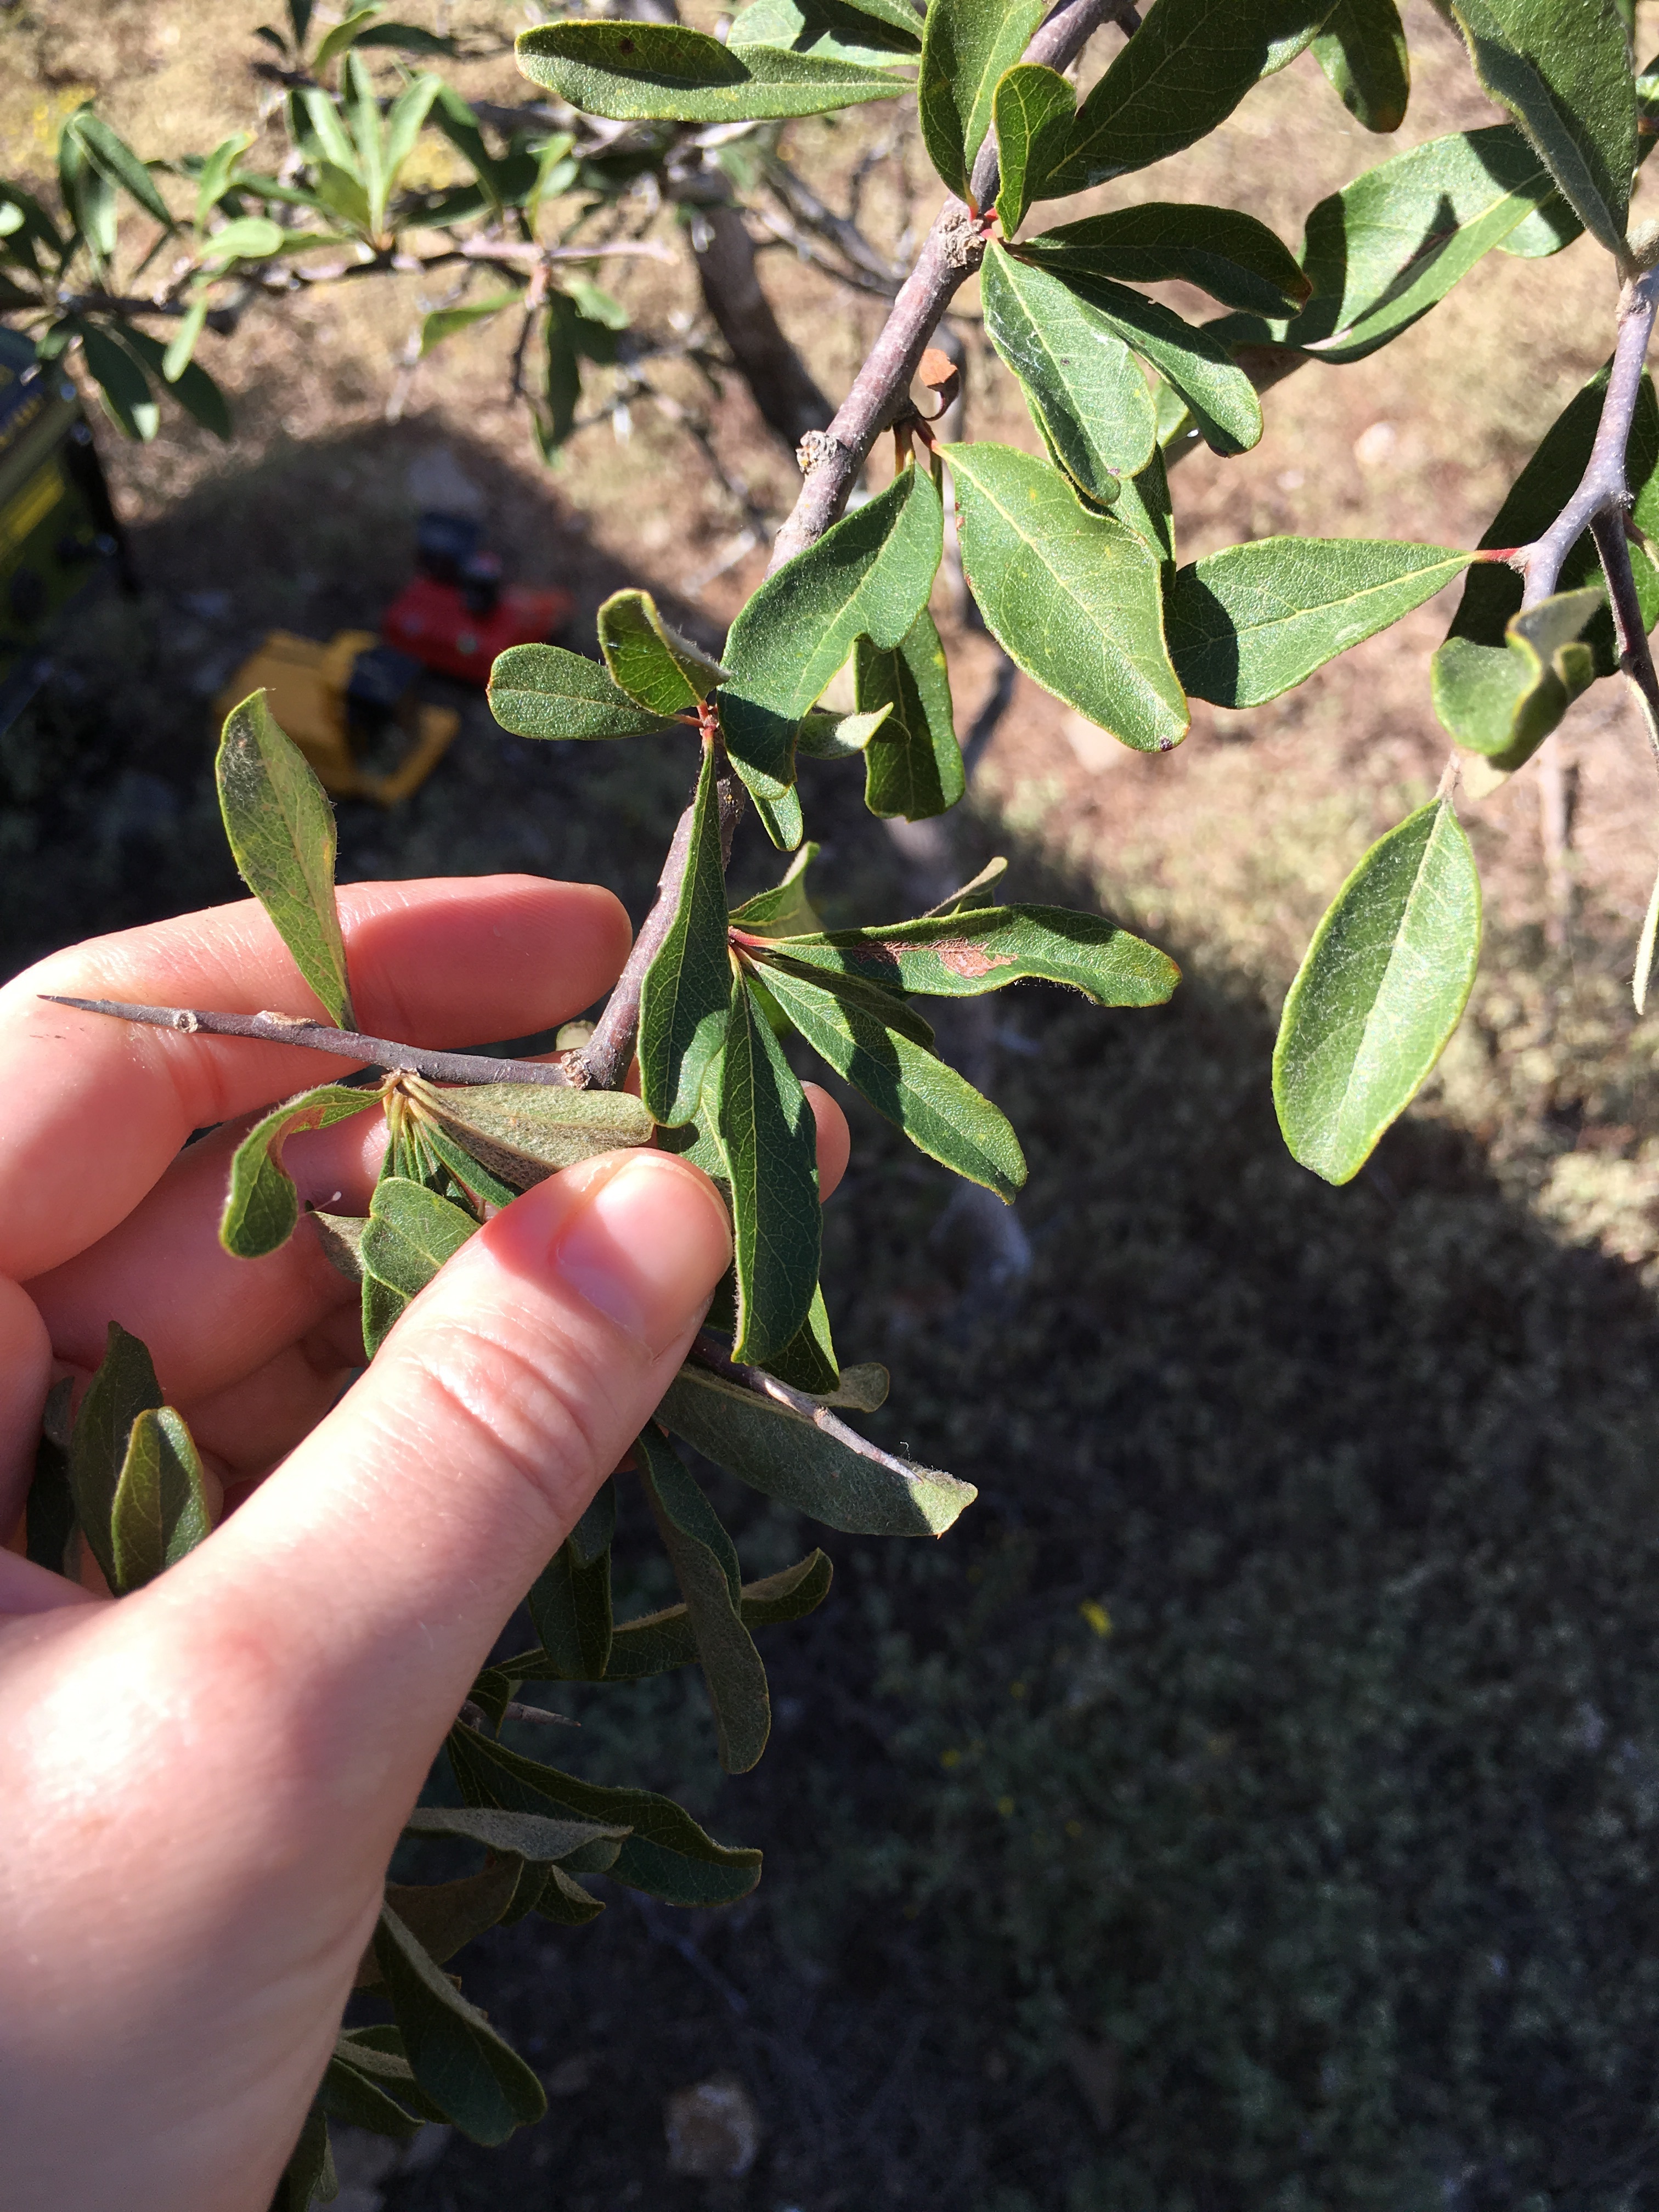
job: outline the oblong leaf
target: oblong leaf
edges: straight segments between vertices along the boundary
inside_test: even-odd
[[[1179,570],[1166,602],[1165,620],[1171,660],[1188,694],[1232,708],[1259,705],[1301,683],[1318,667],[1403,617],[1466,568],[1474,556],[1454,549],[1398,541],[1280,537],[1241,543]]]
[[[764,1666],[740,1613],[741,1584],[734,1547],[710,1505],[662,1433],[649,1424],[635,1444],[646,1497],[684,1595],[715,1720],[720,1763],[726,1772],[747,1772],[759,1761],[769,1733],[770,1704]]]
[[[725,669],[664,623],[650,594],[635,588],[613,593],[599,608],[597,619],[599,644],[608,672],[619,688],[647,712],[666,717],[693,711],[726,677]]]
[[[809,1414],[694,1365],[686,1365],[669,1387],[656,1418],[702,1455],[761,1492],[847,1534],[941,1535],[978,1493],[972,1486],[880,1451],[823,1408]]]
[[[994,118],[1000,161],[1000,186],[995,207],[1004,238],[1012,240],[1032,201],[1041,196],[1041,185],[1065,141],[1075,111],[1076,94],[1069,81],[1055,70],[1042,65],[1020,63],[1006,70],[994,88]]]
[[[161,1407],[164,1401],[149,1353],[143,1341],[112,1322],[108,1326],[106,1352],[77,1410],[69,1445],[67,1478],[76,1515],[94,1557],[112,1589],[118,1576],[110,1523],[132,1427],[143,1413]]]
[[[521,303],[525,295],[522,291],[507,291],[477,301],[430,311],[424,315],[421,325],[420,356],[422,360],[444,339],[494,317],[506,309]],[[532,647],[508,649],[531,653],[558,649]]]
[[[585,112],[621,120],[659,119],[707,123],[802,116],[898,95],[905,88],[884,74],[837,61],[750,44],[735,52],[705,33],[657,22],[546,22],[519,33],[515,50],[523,74]]]
[[[1404,120],[1409,98],[1410,64],[1405,33],[1395,0],[1340,0],[1310,44],[1312,54],[1344,105],[1367,130],[1381,134],[1394,131]]]
[[[415,1109],[458,1140],[462,1148],[514,1191],[527,1189],[552,1173],[614,1149],[649,1145],[656,1125],[643,1102],[625,1093],[581,1090],[574,1086],[508,1083],[453,1086],[432,1084],[413,1076],[404,1080],[403,1093]]]
[[[933,617],[925,607],[903,638],[893,648],[878,648],[867,638],[859,640],[854,656],[855,698],[865,714],[883,713],[864,748],[866,768],[865,805],[874,816],[921,820],[941,814],[957,803],[965,791],[965,771],[955,727],[947,662]]]
[[[476,1807],[419,1807],[405,1820],[404,1834],[422,1838],[456,1838],[482,1844],[494,1853],[511,1855],[524,1860],[550,1863],[570,1858],[599,1844],[622,1844],[629,1832],[625,1827],[533,1813]]]
[[[1297,1161],[1336,1185],[1351,1180],[1426,1079],[1462,1017],[1478,963],[1482,912],[1479,879],[1469,844],[1449,801],[1436,799],[1413,814],[1370,848],[1322,921],[1285,1003],[1273,1060],[1273,1097],[1286,1143]]]
[[[762,799],[781,799],[793,780],[793,743],[797,725],[846,660],[861,635],[880,647],[896,646],[926,605],[942,551],[942,510],[932,477],[911,466],[901,470],[887,489],[832,526],[820,540],[787,562],[759,587],[732,624],[722,657],[730,674],[718,697],[721,727],[732,763],[751,792]]]
[[[1018,903],[1002,907],[974,907],[946,915],[854,930],[792,937],[777,943],[776,952],[806,965],[864,979],[893,990],[947,997],[975,996],[1023,980],[1036,979],[1074,988],[1103,1007],[1164,1004],[1181,978],[1179,968],[1164,953],[1103,917],[1064,908]]]
[[[765,983],[792,1024],[818,1054],[929,1157],[1010,1202],[1026,1179],[1026,1165],[1015,1135],[1003,1114],[945,1062],[917,1043],[871,1005],[789,972],[776,960],[765,963]]]
[[[606,1545],[592,1559],[583,1559],[568,1538],[538,1576],[527,1597],[528,1608],[554,1679],[570,1680],[600,1680],[606,1672],[613,1631],[610,1551]]]
[[[106,410],[126,437],[148,443],[159,428],[160,413],[143,370],[125,347],[104,330],[88,325],[80,331],[83,359],[99,386]]]
[[[487,696],[492,714],[500,726],[516,735],[538,739],[611,739],[659,733],[678,726],[672,719],[645,712],[612,681],[604,668],[584,656],[551,645],[531,644],[508,647],[493,664]]]
[[[751,0],[733,16],[726,42],[734,49],[754,45],[783,49],[871,70],[916,63],[922,23],[905,0],[883,0],[876,6],[860,4],[860,0]]]
[[[425,2094],[471,2139],[487,2145],[501,2142],[517,2128],[539,2119],[546,2111],[546,2097],[533,2070],[490,2027],[483,2014],[464,1999],[392,1909],[383,1905],[374,1938],[374,1951],[416,2081]]]
[[[1002,446],[981,443],[942,447],[953,475],[964,568],[988,627],[1015,662],[1048,690],[1129,745],[1146,752],[1168,750],[1185,735],[1188,721],[1186,702],[1164,645],[1159,559],[1133,532],[1082,510],[1058,472],[1032,457]]]
[[[365,1345],[371,1358],[409,1302],[420,1292],[480,1224],[471,1216],[421,1183],[400,1176],[383,1174],[373,1194],[369,1218],[360,1243],[365,1269],[363,1305]]]
[[[234,708],[225,721],[215,766],[221,813],[239,872],[269,916],[301,974],[337,1026],[355,1030],[344,951],[334,891],[336,830],[332,807],[308,762],[276,724],[263,688]]]
[[[1054,228],[1021,243],[1019,255],[1039,267],[1139,284],[1177,278],[1200,288],[1227,307],[1267,316],[1293,312],[1310,295],[1312,285],[1288,247],[1255,217],[1231,210],[1191,204],[1153,201],[1113,210]]]
[[[702,1088],[725,1036],[732,990],[726,937],[728,921],[719,819],[720,801],[713,745],[705,745],[691,817],[679,899],[664,941],[647,968],[641,985],[638,1036],[642,1101],[656,1121],[673,1127],[690,1121],[696,1114]]]
[[[1187,322],[1174,311],[1131,289],[1109,281],[1068,270],[1061,277],[1083,307],[1158,372],[1182,398],[1210,447],[1222,455],[1235,455],[1258,444],[1263,430],[1260,401],[1253,383],[1218,340]]]
[[[204,428],[224,441],[232,435],[233,423],[229,405],[221,388],[198,362],[177,357],[169,364],[172,349],[136,328],[123,332],[125,343],[151,373],[164,379],[186,411]]]
[[[166,1406],[143,1410],[134,1421],[112,1505],[111,1540],[115,1571],[111,1586],[117,1595],[125,1595],[150,1582],[206,1539],[211,1526],[201,1462],[185,1422],[173,1408]]]
[[[1066,472],[1097,502],[1109,503],[1117,497],[1121,478],[1133,476],[1149,461],[1157,442],[1156,415],[1145,378],[1121,333],[1089,307],[1060,276],[1028,264],[994,243],[987,252],[981,279],[986,331],[1001,359],[1019,381],[1034,417]]]
[[[815,1117],[768,1021],[742,973],[732,974],[718,1093],[718,1130],[730,1181],[738,1301],[737,1357],[762,1363],[791,1342],[807,1319],[817,1284],[821,1244]]]
[[[976,154],[992,122],[994,93],[999,82],[1020,56],[1046,11],[1045,0],[931,0],[924,21],[918,85],[918,112],[924,143],[937,174],[959,198],[970,200],[969,179]]]
[[[326,1084],[301,1094],[267,1115],[244,1138],[233,1158],[228,1190],[219,1228],[220,1242],[234,1255],[252,1260],[278,1249],[293,1232],[300,1218],[297,1188],[282,1164],[282,1148],[289,1137],[304,1131],[324,1128],[381,1104],[380,1091]]]
[[[86,108],[72,118],[68,128],[74,131],[89,160],[109,181],[122,187],[144,210],[171,231],[178,227],[145,162],[106,122]]]

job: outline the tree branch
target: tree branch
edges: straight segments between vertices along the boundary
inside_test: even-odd
[[[953,194],[946,196],[874,346],[846,398],[806,460],[805,482],[795,507],[775,541],[769,574],[816,541],[836,521],[877,437],[907,402],[908,386],[940,317],[960,285],[983,259],[986,232],[968,206]],[[1062,0],[1026,49],[1025,60],[1062,70],[1075,58],[1096,28],[1109,19],[1138,27],[1139,15],[1122,0]],[[970,188],[981,210],[994,198],[1000,172],[994,139],[988,136],[975,162]]]
[[[1638,701],[1650,745],[1659,763],[1659,683],[1642,614],[1630,557],[1628,540],[1622,511],[1598,514],[1590,526],[1607,580],[1620,658],[1620,668]]]
[[[183,1033],[245,1037],[332,1054],[391,1072],[413,1073],[432,1080],[460,1084],[525,1083],[554,1086],[569,1086],[573,1077],[564,1065],[426,1050],[270,1012],[251,1015],[95,1000],[54,994],[39,994],[46,1001],[135,1023],[167,1028]]]

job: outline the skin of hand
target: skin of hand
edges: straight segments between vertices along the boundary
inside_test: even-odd
[[[660,1152],[613,1152],[544,1182],[485,1224],[403,1316],[373,1366],[341,1396],[362,1355],[355,1287],[331,1268],[304,1225],[281,1251],[255,1263],[229,1258],[216,1234],[231,1152],[259,1108],[341,1073],[339,1061],[286,1047],[143,1029],[40,1003],[43,990],[242,1012],[312,1010],[289,957],[252,902],[100,939],[51,957],[0,991],[0,1049],[8,1106],[0,1139],[0,1529],[20,1521],[44,1399],[54,1376],[94,1369],[112,1318],[145,1340],[231,1510],[205,1543],[153,1584],[114,1602],[0,1548],[0,2205],[95,2212],[265,2212],[333,2042],[398,1831],[474,1675],[518,1602],[650,1415],[694,1334],[732,1249],[723,1205],[697,1170]],[[608,891],[522,877],[356,886],[340,893],[356,1012],[368,1031],[435,1047],[532,1032],[579,1014],[615,981],[629,946],[627,916]],[[385,1130],[368,1113],[286,1147],[302,1200],[365,1212]],[[825,1194],[846,1164],[846,1121],[822,1092],[814,1095]]]

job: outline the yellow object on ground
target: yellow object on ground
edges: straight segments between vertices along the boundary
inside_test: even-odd
[[[461,717],[454,710],[417,702],[411,695],[396,719],[407,748],[393,767],[378,773],[363,763],[354,744],[347,693],[358,657],[380,645],[374,633],[341,631],[327,645],[281,630],[270,633],[252,656],[242,665],[215,702],[216,726],[250,693],[264,686],[275,719],[308,760],[327,791],[337,797],[363,797],[388,806],[412,793],[432,771],[458,732]]]

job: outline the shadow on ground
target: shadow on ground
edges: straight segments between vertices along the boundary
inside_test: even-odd
[[[1028,1146],[1030,1273],[1000,1287],[943,1176],[862,1114],[855,1170],[829,1218],[829,1288],[843,1355],[889,1362],[894,1394],[871,1432],[977,1482],[981,1504],[937,1547],[828,1538],[838,1582],[823,1613],[771,1638],[775,1739],[755,1776],[721,1780],[697,1681],[563,1692],[577,1771],[681,1793],[722,1840],[764,1844],[769,1871],[757,1899],[716,1916],[648,1910],[617,1890],[592,1930],[496,1930],[464,1960],[467,1987],[550,2081],[550,2117],[495,2154],[449,2141],[429,2166],[380,2184],[393,2212],[968,2209],[978,2212],[1296,2212],[1303,2207],[1637,2209],[1659,2197],[1652,2088],[1659,2060],[1659,1671],[1655,1666],[1659,1332],[1633,1270],[1556,1242],[1498,1187],[1472,1138],[1425,1116],[1395,1131],[1357,1185],[1332,1193],[1287,1162],[1271,1120],[1260,985],[1199,960],[1170,1008],[1121,1015],[1035,988],[997,1000],[992,1085]],[[209,799],[204,699],[264,628],[366,621],[405,572],[400,470],[419,426],[276,459],[234,490],[198,494],[138,542],[146,599],[103,612],[3,761],[7,967],[52,943],[233,894]],[[672,742],[583,751],[504,738],[476,707],[450,761],[403,812],[342,810],[345,873],[529,867],[600,877],[641,908],[689,765]],[[746,2179],[713,2184],[666,2175],[660,2113],[669,2091],[726,2070],[747,2082],[766,2134]],[[899,895],[894,850],[842,774],[812,770],[830,919],[878,919]],[[503,478],[498,534],[523,571],[585,557],[534,488]],[[751,1572],[799,1555],[822,1533],[724,1491]],[[624,1523],[623,1610],[657,1601],[662,1583],[636,1515]],[[1088,899],[1018,854],[1018,896]],[[776,864],[750,828],[738,864],[745,887]],[[995,837],[983,821],[963,824],[964,873]],[[627,580],[586,568],[586,604]]]

